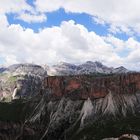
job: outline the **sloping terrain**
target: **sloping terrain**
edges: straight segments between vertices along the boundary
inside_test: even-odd
[[[0,73],[0,100],[5,102],[5,101],[9,102],[13,99],[28,98],[29,98],[39,93],[39,92],[41,88],[43,79],[47,76],[47,72],[40,66],[31,64],[17,64],[15,65],[9,66],[4,72]]]
[[[31,98],[23,98],[15,99],[10,102],[0,102],[0,139],[3,140],[70,140],[100,140],[104,138],[119,137],[123,134],[134,134],[138,136],[140,133],[140,127],[139,123],[140,119],[140,73],[127,73],[129,74],[101,75],[61,76],[49,77],[43,78],[39,87]],[[22,93],[22,90],[19,90],[19,94]],[[34,85],[35,83],[31,83]]]

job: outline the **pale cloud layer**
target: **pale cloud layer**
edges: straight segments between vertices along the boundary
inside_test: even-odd
[[[111,0],[107,2],[99,0],[85,0],[76,0],[71,1],[57,0],[52,0],[51,3],[47,0],[37,0],[35,4],[36,8],[35,9],[27,4],[24,0],[18,1],[20,0],[4,0],[4,2],[0,4],[0,58],[3,58],[5,64],[24,63],[29,63],[33,62],[39,64],[54,64],[60,61],[65,61],[75,63],[81,63],[89,60],[96,61],[100,61],[107,65],[116,67],[122,65],[130,69],[139,70],[140,62],[140,43],[132,37],[125,41],[117,38],[112,35],[102,36],[97,35],[94,31],[89,32],[83,25],[77,24],[73,21],[63,21],[59,27],[43,28],[37,34],[31,29],[26,29],[19,25],[13,24],[9,25],[5,13],[16,13],[18,14],[17,18],[19,18],[27,22],[41,22],[48,19],[44,14],[46,12],[50,12],[58,9],[62,7],[68,12],[77,12],[81,13],[84,12],[92,15],[96,17],[95,21],[101,24],[105,24],[106,22],[111,24],[110,29],[113,32],[119,32],[124,31],[132,34],[136,30],[137,33],[139,33],[138,27],[139,27],[138,23],[139,21],[138,17],[140,17],[137,6],[139,1],[133,0],[134,3],[126,1],[127,0],[119,1]],[[134,5],[136,10],[134,13]],[[127,4],[127,7],[123,6]]]
[[[21,13],[18,17],[17,15],[16,19],[24,20],[23,21],[30,23],[38,22],[39,23],[43,22],[47,20],[47,18],[45,14],[39,14],[33,13],[35,14],[31,13],[26,13],[25,12]]]
[[[15,13],[16,14],[15,18],[20,19],[26,22],[32,23],[33,22],[42,22],[46,20],[47,19],[46,15],[42,14],[44,13],[37,12],[35,8],[34,8],[28,4],[27,3],[25,0],[3,0],[0,4],[0,14],[3,15],[11,13]]]
[[[20,19],[24,20],[26,22],[42,22],[46,20],[47,18],[45,14],[46,13],[55,11],[61,8],[63,8],[66,12],[81,13],[86,13],[92,16],[95,23],[96,21],[97,23],[98,24],[110,24],[109,31],[113,33],[124,32],[127,34],[132,35],[135,33],[140,34],[140,7],[139,9],[140,1],[138,0],[50,0],[35,0],[34,3],[34,7],[31,7],[31,6],[27,4],[26,0],[4,0],[4,1],[0,3],[0,13],[18,13],[17,18]]]
[[[27,4],[25,0],[19,0],[21,1],[17,0],[2,0],[4,1],[0,2],[0,14],[10,13],[14,13],[19,12],[26,10],[30,10],[28,11],[32,10],[32,7]]]
[[[110,24],[110,28],[109,30],[114,33],[119,32],[125,32],[128,34],[132,34],[135,32],[139,34],[140,34],[140,10],[139,5],[140,7],[140,1],[138,0],[51,0],[51,3],[50,0],[36,0],[35,4],[38,11],[45,12],[51,12],[59,9],[60,8],[64,8],[66,12],[85,13],[90,14],[97,23],[103,24],[107,23]]]

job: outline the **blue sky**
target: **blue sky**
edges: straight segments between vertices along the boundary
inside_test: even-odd
[[[19,24],[23,27],[26,28],[30,28],[34,30],[34,32],[38,32],[40,29],[45,28],[50,28],[54,26],[58,26],[58,28],[63,21],[67,21],[71,20],[75,21],[76,24],[80,24],[86,27],[89,32],[93,31],[97,34],[101,36],[108,36],[106,35],[110,34],[108,30],[109,30],[109,26],[108,24],[102,25],[96,23],[91,15],[84,13],[80,13],[82,14],[77,13],[65,12],[65,10],[61,8],[53,12],[51,12],[45,13],[47,17],[47,20],[41,23],[28,23],[23,21],[19,19],[16,19],[16,14],[7,14],[7,16],[9,24]],[[126,40],[130,37],[125,33],[115,33],[114,36],[118,38],[124,40]],[[127,56],[128,52],[129,51],[124,51],[126,52],[120,52],[119,55],[123,57]],[[32,2],[29,2],[31,6],[32,4],[33,6]],[[135,36],[136,38],[138,37],[136,36]]]
[[[52,12],[45,13],[47,17],[47,20],[41,23],[29,23],[22,21],[24,20],[16,19],[16,14],[7,14],[8,22],[11,24],[19,24],[23,27],[26,28],[30,28],[37,32],[39,31],[39,29],[43,28],[56,26],[60,26],[61,22],[64,21],[74,20],[76,24],[80,24],[84,26],[89,30],[87,31],[93,31],[99,35],[104,36],[108,35],[109,33],[109,26],[108,24],[102,25],[98,24],[94,21],[93,16],[90,15],[85,13],[80,13],[82,14],[77,13],[65,12],[65,10],[61,8],[57,10]],[[115,37],[125,40],[126,40],[130,37],[124,33],[117,33],[113,36],[117,36]],[[33,5],[31,0],[29,0],[30,5]],[[136,37],[137,39],[137,36]]]
[[[41,23],[28,23],[21,20],[15,18],[16,16],[16,14],[7,14],[8,22],[11,24],[19,24],[26,28],[30,28],[34,30],[36,33],[41,28],[56,26],[60,26],[61,22],[64,21],[74,20],[75,22],[75,23],[84,25],[88,30],[89,31],[93,31],[97,33],[99,35],[103,36],[108,35],[109,31],[108,33],[109,26],[108,24],[102,25],[98,24],[93,20],[93,16],[89,14],[83,13],[78,14],[80,13],[64,12],[66,11],[62,8],[61,8],[57,10],[52,12],[46,12],[47,20],[45,22]],[[126,40],[130,37],[124,33],[116,33],[115,36],[121,39]],[[27,3],[33,7],[35,7],[34,5],[34,1],[36,0],[27,0]],[[136,36],[135,36],[138,40],[140,38]]]
[[[0,64],[7,64],[33,62],[41,64],[54,64],[60,61],[67,61],[73,63],[81,63],[88,60],[95,61],[101,61],[107,65],[116,67],[122,65],[135,69],[139,66],[140,38],[140,24],[139,13],[140,13],[138,5],[140,1],[136,0],[127,2],[119,0],[117,2],[113,0],[112,1],[108,0],[105,2],[101,0],[90,0],[86,1],[82,0],[80,2],[67,0],[69,1],[52,0],[52,3],[48,0],[21,0],[20,2],[16,0],[11,1],[7,0],[0,4],[1,10],[0,14],[2,21],[0,25],[1,26],[0,43]],[[8,39],[5,35],[9,35]],[[43,56],[44,59],[40,58]],[[130,12],[133,11],[133,14]]]

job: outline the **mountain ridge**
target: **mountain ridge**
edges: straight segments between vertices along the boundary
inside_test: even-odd
[[[46,75],[40,76],[40,67],[32,66],[28,69],[25,65],[18,68],[16,67],[13,71],[5,75],[2,74],[0,78],[0,93],[1,97],[0,108],[0,135],[3,140],[17,140],[17,137],[24,140],[61,140],[100,140],[104,138],[118,137],[125,133],[139,135],[140,101],[140,73],[99,74],[60,76],[50,76]],[[8,96],[12,96],[12,99],[7,101]],[[41,67],[41,74],[45,71]],[[20,76],[21,69],[23,73]],[[31,70],[32,74],[27,70]]]
[[[47,76],[48,73],[48,76],[57,76],[74,75],[91,74],[95,73],[110,74],[124,73],[133,72],[129,70],[122,66],[115,68],[104,65],[100,62],[96,61],[95,62],[91,61],[87,61],[87,62],[80,64],[74,64],[65,62],[61,62],[57,64],[51,66],[45,65],[39,65],[28,63],[14,64],[7,67],[0,67],[0,73],[15,73],[24,74],[28,73],[33,74],[39,74],[43,76],[45,71]],[[39,70],[38,72],[34,69],[38,69]]]
[[[108,67],[104,65],[101,62],[95,61],[96,62],[88,61],[82,64],[76,64],[78,65],[70,63],[62,62],[56,65],[44,67],[47,71],[49,73],[47,74],[51,76],[64,75],[79,75],[84,74],[101,73],[107,74],[118,73],[127,73],[132,71],[126,69],[125,67],[121,66],[116,68],[110,67]]]

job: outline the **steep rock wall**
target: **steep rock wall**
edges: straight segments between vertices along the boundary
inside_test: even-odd
[[[38,90],[32,93],[38,93],[29,100],[14,100],[10,103],[0,103],[0,139],[5,140],[17,139],[40,140],[73,140],[77,139],[94,140],[100,140],[104,138],[113,137],[118,137],[123,134],[128,133],[139,135],[140,105],[140,74],[136,73],[131,73],[127,74],[120,75],[88,76],[85,75],[81,76],[69,76],[47,77],[43,79],[39,85],[33,86],[33,89],[37,88]],[[25,82],[28,88],[29,86],[36,83],[32,82],[28,83],[25,79],[21,82],[21,86]]]
[[[139,93],[140,91],[140,74],[138,73],[130,73],[128,74],[115,75],[101,76],[88,76],[84,75],[78,76],[60,76],[46,77],[43,85],[44,89],[49,89],[50,91],[50,97],[52,97],[56,99],[60,99],[63,96],[67,97],[67,96],[74,99],[89,99],[87,98],[93,99],[102,98],[106,96],[111,90],[112,93],[119,94],[130,94]]]

